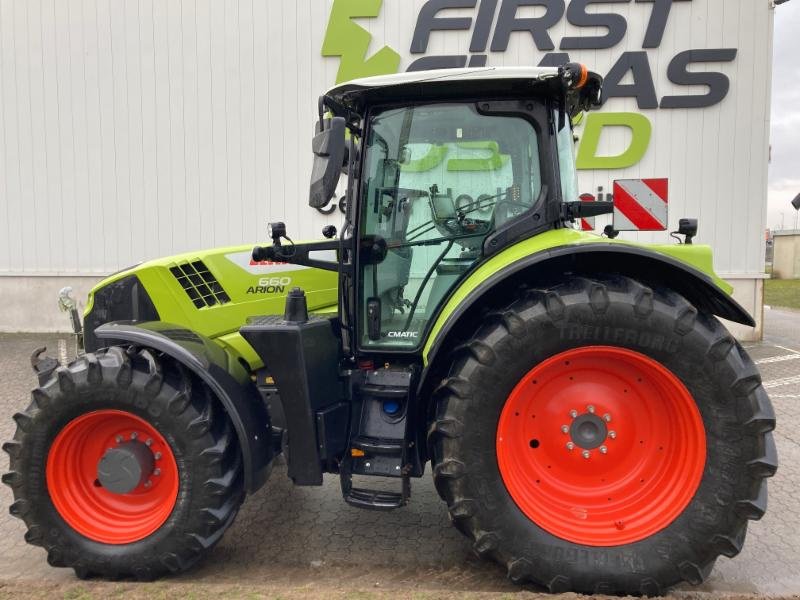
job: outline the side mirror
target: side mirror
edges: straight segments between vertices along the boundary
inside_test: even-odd
[[[309,204],[312,208],[323,208],[333,196],[339,180],[345,153],[345,139],[346,123],[343,117],[333,117],[327,127],[315,135],[312,144],[312,148],[315,155],[312,169],[310,189]]]

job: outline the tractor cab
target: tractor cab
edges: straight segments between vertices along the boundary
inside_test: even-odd
[[[421,72],[357,80],[332,89],[320,99],[320,117],[314,142],[315,161],[311,185],[310,206],[320,208],[332,198],[342,171],[348,178],[346,221],[340,238],[342,255],[340,285],[348,301],[340,303],[340,319],[344,327],[345,350],[351,355],[418,352],[428,329],[446,297],[479,262],[519,240],[547,230],[564,227],[590,209],[593,215],[612,211],[611,203],[596,203],[588,207],[579,202],[574,161],[571,118],[600,104],[601,78],[577,63],[558,68],[490,68]],[[303,261],[306,249],[256,248],[256,256]],[[340,263],[330,263],[329,268],[339,270]]]
[[[322,99],[321,129],[327,127],[326,113],[332,120],[343,119],[350,133],[347,171],[349,175],[347,220],[343,240],[355,246],[352,276],[346,274],[342,281],[356,310],[343,318],[352,337],[351,352],[417,352],[443,300],[479,261],[523,237],[565,224],[562,202],[578,200],[572,149],[571,116],[600,104],[601,79],[575,63],[561,68],[479,69],[412,73],[352,82],[332,89]]]

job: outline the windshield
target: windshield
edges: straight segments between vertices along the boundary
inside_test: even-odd
[[[362,314],[361,346],[365,348],[413,348],[419,345],[425,327],[446,295],[479,258],[484,238],[497,227],[533,208],[542,190],[538,137],[534,124],[519,116],[484,116],[471,104],[437,104],[388,109],[372,114],[366,144],[359,232],[363,251],[360,257],[360,303]]]

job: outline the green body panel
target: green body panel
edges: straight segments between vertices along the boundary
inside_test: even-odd
[[[318,269],[282,264],[248,264],[253,245],[246,245],[188,253],[149,261],[113,275],[97,284],[89,295],[86,313],[91,310],[94,292],[102,287],[131,275],[137,276],[151,298],[162,321],[182,326],[219,342],[226,350],[243,359],[254,369],[260,368],[262,363],[256,352],[239,334],[239,329],[252,316],[282,314],[287,293],[292,287],[300,287],[306,291],[309,310],[321,314],[335,315],[337,311],[337,273]],[[704,245],[651,245],[611,239],[570,229],[558,229],[521,241],[487,260],[460,283],[439,314],[424,345],[423,358],[426,362],[436,339],[450,317],[477,287],[493,274],[528,256],[558,247],[581,246],[598,243],[640,247],[678,260],[710,276],[717,287],[729,295],[733,288],[714,273],[711,248]],[[230,297],[230,302],[210,307],[197,308],[169,269],[177,265],[202,260]],[[283,285],[262,286],[264,278]]]
[[[336,272],[278,263],[252,264],[250,260],[253,244],[188,253],[149,261],[113,275],[97,284],[89,295],[86,313],[91,310],[95,291],[111,283],[135,274],[150,297],[162,321],[185,327],[202,335],[216,340],[235,355],[244,358],[254,370],[262,365],[257,354],[237,331],[251,316],[283,314],[286,294],[294,287],[305,289],[309,311],[327,310],[335,312],[337,308],[338,277]],[[170,270],[177,265],[201,260],[229,295],[230,302],[209,307],[197,308]]]
[[[485,262],[474,271],[458,286],[444,306],[431,329],[423,350],[423,358],[427,365],[428,357],[437,337],[450,317],[475,289],[493,274],[526,257],[551,249],[568,246],[583,246],[595,243],[616,244],[623,246],[634,246],[676,259],[711,277],[715,285],[729,295],[733,289],[713,271],[713,259],[711,247],[704,245],[680,245],[676,244],[660,245],[643,244],[620,240],[612,240],[593,233],[588,233],[570,229],[556,229],[522,241],[502,251]]]

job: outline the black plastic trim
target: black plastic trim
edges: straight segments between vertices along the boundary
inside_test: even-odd
[[[94,332],[97,338],[113,344],[126,343],[149,347],[168,355],[190,370],[206,383],[220,400],[236,431],[242,453],[244,467],[245,489],[250,493],[255,492],[265,483],[273,455],[269,416],[257,390],[245,369],[236,361],[231,359],[222,347],[212,340],[194,332],[176,325],[159,321],[142,323],[118,322],[108,323],[97,328]]]
[[[136,275],[131,275],[105,285],[94,292],[92,307],[85,317],[84,330],[84,346],[87,351],[92,352],[100,347],[99,341],[95,335],[95,329],[105,323],[116,321],[126,321],[137,322],[158,321],[160,317],[151,298]]]
[[[214,275],[200,259],[180,262],[169,269],[189,298],[198,309],[229,303],[231,299]]]

